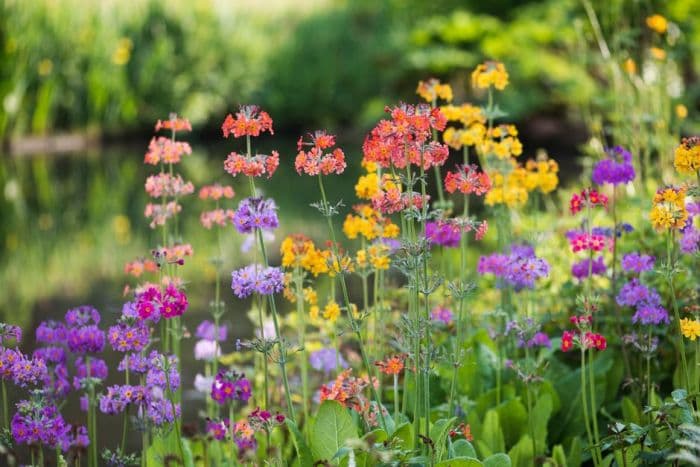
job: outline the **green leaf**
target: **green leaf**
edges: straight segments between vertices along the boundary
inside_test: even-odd
[[[511,459],[506,454],[502,453],[498,453],[486,458],[483,462],[484,467],[511,467]]]
[[[512,449],[508,453],[514,467],[531,467],[534,463],[534,455],[533,451],[532,440],[529,435],[524,435]]]
[[[639,411],[635,403],[629,397],[625,396],[622,399],[621,407],[624,421],[630,423],[634,423],[639,424],[641,423]]]
[[[484,465],[479,460],[475,458],[465,457],[459,457],[442,461],[435,464],[435,467],[480,467]]]
[[[365,434],[362,439],[373,444],[376,443],[382,443],[388,439],[387,433],[382,429],[376,429],[372,431]]]
[[[476,458],[477,456],[476,452],[474,448],[470,442],[465,439],[460,439],[452,443],[452,447],[455,457],[471,457]]]
[[[503,437],[506,445],[511,446],[515,444],[528,430],[528,418],[527,409],[519,399],[514,398],[504,402],[496,408],[498,413],[499,423],[503,433]],[[505,449],[494,449],[493,452],[503,451]]]
[[[580,467],[582,463],[582,448],[581,443],[579,437],[573,437],[567,457],[567,462],[570,467]]]
[[[306,442],[306,441],[295,423],[286,417],[285,421],[288,428],[292,435],[292,439],[296,452],[300,467],[309,467],[313,465],[313,457],[311,451]]]
[[[345,444],[347,440],[358,438],[357,430],[347,409],[337,402],[328,400],[322,403],[319,409],[311,435],[311,450],[315,460],[331,460],[336,454]]]
[[[456,418],[454,417],[450,419],[441,419],[436,421],[432,426],[430,432],[430,437],[434,444],[435,452],[435,460],[440,461],[444,458],[447,451],[447,438],[450,430],[454,425]]]
[[[397,438],[402,441],[402,448],[406,450],[412,450],[414,447],[414,434],[413,425],[407,422],[398,426],[393,435],[393,438]]]
[[[557,467],[568,467],[566,455],[564,449],[562,445],[555,445],[552,451],[552,457]]]
[[[484,443],[489,449],[490,453],[502,452],[505,451],[505,445],[504,436],[501,427],[498,412],[493,409],[487,411],[485,417],[482,429],[482,439]],[[482,455],[486,455],[486,453],[482,453]]]
[[[532,413],[534,428],[534,434],[538,452],[545,452],[547,447],[546,441],[547,437],[547,426],[552,413],[553,406],[551,398],[549,394],[544,394],[539,399],[533,408]]]

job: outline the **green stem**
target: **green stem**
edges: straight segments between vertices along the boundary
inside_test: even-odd
[[[597,406],[596,397],[595,378],[593,364],[593,349],[590,349],[589,354],[589,363],[588,367],[591,405],[591,409],[590,409],[595,447],[595,451],[598,457],[599,463],[602,463],[602,455],[600,445],[600,437],[597,418]]]
[[[399,404],[399,399],[398,378],[398,374],[394,374],[393,377],[394,402],[394,422],[398,424]]]
[[[686,357],[686,352],[683,334],[682,334],[679,310],[676,295],[673,277],[672,249],[673,235],[672,231],[669,231],[667,238],[667,275],[675,318],[678,324],[681,353],[681,358],[685,385],[684,390],[690,391],[691,387]]]
[[[337,277],[340,284],[346,310],[351,324],[352,329],[356,335],[360,352],[364,367],[367,371],[370,383],[369,385],[372,397],[375,401],[383,429],[388,432],[386,423],[382,408],[381,400],[373,383],[376,378],[372,366],[370,365],[363,341],[360,327],[353,315],[352,308],[342,267],[341,257],[339,253],[334,229],[328,206],[328,203],[323,183],[322,177],[319,173],[318,180],[322,198],[322,205],[327,221],[331,238],[333,259],[338,261],[338,266]],[[331,268],[335,267],[332,261]]]
[[[3,428],[9,428],[9,419],[8,402],[6,384],[4,379],[2,379],[2,388],[3,410]]]
[[[598,466],[598,461],[596,449],[594,447],[593,437],[590,425],[588,410],[588,403],[586,393],[587,389],[586,382],[586,352],[582,343],[581,352],[581,366],[580,370],[581,376],[581,389],[580,389],[582,405],[582,409],[589,447],[594,465],[596,467]]]
[[[299,334],[300,356],[301,360],[300,362],[302,385],[302,403],[304,418],[304,430],[308,434],[307,428],[309,419],[309,411],[308,402],[309,398],[308,375],[308,356],[305,345],[306,341],[306,320],[304,306],[303,283],[303,273],[297,265],[294,274],[296,285],[296,291],[297,313],[299,321]]]

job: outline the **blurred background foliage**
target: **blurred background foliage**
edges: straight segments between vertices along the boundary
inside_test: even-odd
[[[564,179],[579,175],[575,159],[595,145],[578,146],[595,136],[599,144],[623,143],[649,159],[675,143],[680,127],[671,105],[683,102],[693,115],[700,97],[697,58],[700,54],[700,0],[589,0],[601,25],[596,32],[584,6],[588,0],[433,0],[271,0],[264,2],[253,0],[128,0],[0,0],[0,217],[0,277],[6,292],[0,295],[0,310],[12,321],[26,320],[43,302],[57,297],[98,297],[110,303],[118,303],[124,262],[147,253],[152,244],[143,216],[145,168],[140,164],[155,121],[173,111],[190,119],[196,131],[188,137],[196,153],[183,164],[184,175],[199,185],[216,180],[229,183],[219,165],[232,145],[222,147],[218,128],[224,116],[242,103],[258,103],[272,115],[284,167],[269,194],[278,197],[285,210],[281,236],[301,227],[313,230],[308,203],[315,199],[314,185],[298,186],[291,166],[297,135],[314,128],[327,128],[339,134],[353,169],[335,187],[338,195],[350,200],[364,132],[383,115],[384,106],[402,100],[414,103],[417,80],[434,76],[453,84],[456,102],[473,100],[468,74],[487,58],[504,61],[512,82],[498,100],[510,120],[519,123],[528,156],[542,145],[561,163]],[[69,154],[9,155],[10,141],[65,132],[97,135],[106,145]],[[198,204],[191,202],[192,219],[186,236],[198,252],[192,280],[207,279],[207,233],[197,226]],[[672,21],[667,35],[655,35],[644,24],[646,16],[661,12]],[[648,55],[652,45],[664,50],[669,59],[656,62]],[[633,59],[638,71],[625,76],[626,60]],[[237,246],[232,239],[228,249],[233,267]],[[684,122],[685,131],[697,130],[691,118]],[[600,36],[605,38],[609,55],[602,53]],[[639,142],[642,129],[649,141]],[[96,286],[111,292],[96,294]]]

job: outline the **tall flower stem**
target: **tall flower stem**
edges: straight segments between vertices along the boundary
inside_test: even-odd
[[[122,436],[121,445],[121,452],[124,453],[126,444],[126,437],[128,421],[128,406],[124,409],[123,424]],[[125,357],[125,383],[128,387],[129,383],[129,358],[128,353]]]
[[[600,437],[597,418],[597,406],[596,397],[595,378],[593,364],[593,349],[590,349],[588,369],[589,373],[590,398],[591,400],[591,415],[594,440],[596,447],[596,451],[599,458],[599,462],[602,463],[602,454],[600,450]]]
[[[278,315],[274,295],[270,294],[268,299],[276,335],[279,353],[279,365],[284,387],[286,404],[287,404],[288,416],[292,422],[296,423],[295,411],[292,401],[286,366],[287,360],[287,353],[280,330]],[[255,229],[264,267],[269,267],[268,257],[261,227]],[[253,177],[249,177],[250,188],[251,196],[256,197],[257,194]],[[248,157],[251,157],[251,140],[249,135],[246,136]]]
[[[684,340],[681,327],[681,323],[674,282],[673,273],[672,245],[673,241],[673,235],[672,230],[668,232],[666,245],[667,255],[666,274],[669,285],[671,298],[676,321],[678,324],[681,358],[684,377],[683,379],[686,391],[690,391],[691,387],[686,357],[686,353]]]
[[[582,409],[589,447],[592,459],[595,467],[599,466],[597,454],[597,450],[594,446],[594,440],[589,419],[588,403],[586,379],[586,351],[582,344],[581,349],[581,366],[580,370],[581,376],[581,387],[580,391],[581,395]]]
[[[3,410],[3,428],[9,428],[9,421],[8,402],[6,384],[3,378],[1,384],[2,388]]]
[[[304,307],[303,282],[303,273],[297,265],[294,272],[294,277],[296,284],[296,297],[297,317],[299,320],[298,332],[299,330],[300,360],[300,365],[302,384],[302,403],[304,418],[304,422],[305,432],[307,432],[309,417],[309,409],[308,405],[309,399],[308,374],[308,353],[305,346],[306,338],[306,319]]]
[[[264,386],[264,396],[263,398],[265,411],[269,409],[269,383],[268,360],[268,353],[266,345],[265,347],[265,351],[262,355],[263,364]],[[257,304],[259,324],[261,332],[261,337],[264,341],[268,338],[264,335],[263,305],[262,300],[260,300],[258,296],[258,304]]]
[[[171,387],[170,378],[170,363],[169,358],[166,354],[163,358],[164,362],[164,368],[166,380],[168,397],[171,407],[175,428],[178,444],[178,448],[183,464],[185,461],[184,451],[183,447],[182,436],[180,427],[179,418],[177,414],[174,399],[174,395]]]
[[[322,197],[322,205],[323,213],[327,220],[330,236],[331,236],[333,259],[338,262],[338,266],[337,277],[340,284],[344,302],[351,325],[351,327],[357,338],[362,360],[368,375],[370,383],[369,385],[372,397],[375,401],[383,429],[388,432],[380,397],[373,383],[376,378],[372,367],[369,362],[367,354],[363,342],[360,325],[353,315],[345,278],[342,269],[342,264],[339,252],[332,220],[330,215],[328,202],[321,174],[318,175],[319,186]],[[335,268],[335,264],[331,263],[331,268]]]

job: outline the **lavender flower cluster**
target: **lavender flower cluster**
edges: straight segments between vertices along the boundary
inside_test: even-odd
[[[592,173],[592,181],[598,185],[602,185],[607,183],[615,185],[628,183],[634,180],[636,175],[632,160],[632,154],[621,146],[617,146],[607,150],[607,158],[600,161],[594,166]]]
[[[635,312],[632,318],[632,322],[644,325],[658,325],[664,323],[669,325],[670,321],[667,310],[661,304],[661,299],[657,291],[653,288],[643,285],[640,281],[638,277],[634,277],[622,286],[616,298],[617,305],[635,307]],[[654,258],[647,255],[641,255],[637,253],[633,253],[623,256],[622,263],[624,271],[639,273],[653,269],[654,264]]]
[[[268,230],[268,231],[276,229],[279,225],[277,213],[277,207],[273,199],[264,199],[261,197],[250,197],[242,200],[234,214],[233,223],[238,232],[245,234],[253,233],[257,229]]]
[[[258,264],[252,264],[232,272],[232,285],[233,293],[239,298],[246,298],[254,292],[263,295],[270,295],[281,292],[284,287],[284,275],[281,269],[277,267],[264,267]]]
[[[504,254],[496,253],[486,256],[480,257],[477,270],[481,275],[490,273],[500,279],[496,286],[510,285],[517,291],[527,288],[533,288],[537,279],[547,277],[550,271],[550,267],[546,260],[536,256],[533,248],[527,245],[512,245],[509,254]]]

